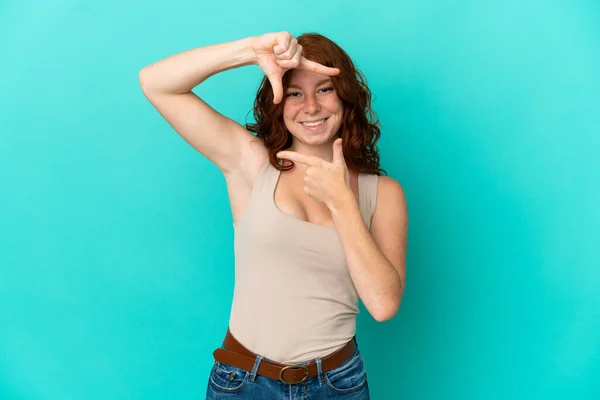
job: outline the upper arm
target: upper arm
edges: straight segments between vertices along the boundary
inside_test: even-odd
[[[260,160],[265,158],[263,146],[252,145],[252,142],[260,142],[252,133],[233,120],[219,113],[191,91],[187,93],[179,94],[162,93],[144,89],[143,80],[141,72],[140,79],[143,92],[148,100],[182,138],[199,152],[210,160],[225,174],[240,170],[249,159],[256,157],[256,163],[260,165]]]
[[[371,235],[379,248],[389,261],[393,264],[404,284],[406,275],[405,263],[406,265],[406,254],[408,227],[408,213],[406,200],[404,191],[400,184],[392,178],[380,176],[378,180],[378,191],[376,207],[371,224]]]

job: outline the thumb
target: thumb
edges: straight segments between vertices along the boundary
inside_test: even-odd
[[[273,92],[273,103],[276,104],[280,103],[282,101],[283,95],[282,75],[278,73],[274,73],[267,76],[272,88]]]
[[[342,140],[343,139],[339,138],[334,141],[333,146],[333,163],[336,165],[341,166],[345,165],[345,161],[343,153],[342,142]]]

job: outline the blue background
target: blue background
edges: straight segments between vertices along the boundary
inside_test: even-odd
[[[406,293],[399,313],[392,321],[377,324],[363,308],[358,320],[358,338],[366,361],[373,399],[398,399],[600,399],[600,160],[600,2],[591,0],[553,1],[349,1],[257,2],[144,1],[4,0],[0,5],[0,389],[0,399],[203,399],[214,348],[219,345],[227,325],[233,287],[232,225],[224,180],[219,171],[178,136],[141,95],[137,71],[154,61],[186,49],[274,31],[321,32],[345,48],[368,79],[383,126],[380,144],[383,166],[406,190],[410,218]],[[254,65],[216,75],[195,90],[218,111],[245,123],[262,73]]]

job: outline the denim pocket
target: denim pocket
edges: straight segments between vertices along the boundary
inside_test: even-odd
[[[225,364],[215,361],[210,376],[210,384],[216,389],[225,392],[236,392],[242,390],[246,384],[250,373],[242,369]]]
[[[325,374],[325,382],[335,393],[347,393],[357,391],[365,386],[367,379],[365,365],[360,353],[357,349],[352,356],[338,367],[326,373]]]

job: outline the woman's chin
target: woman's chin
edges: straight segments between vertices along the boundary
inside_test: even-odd
[[[317,147],[328,145],[329,146],[334,140],[335,139],[327,135],[321,135],[319,136],[301,137],[299,141],[306,145],[310,146]]]

